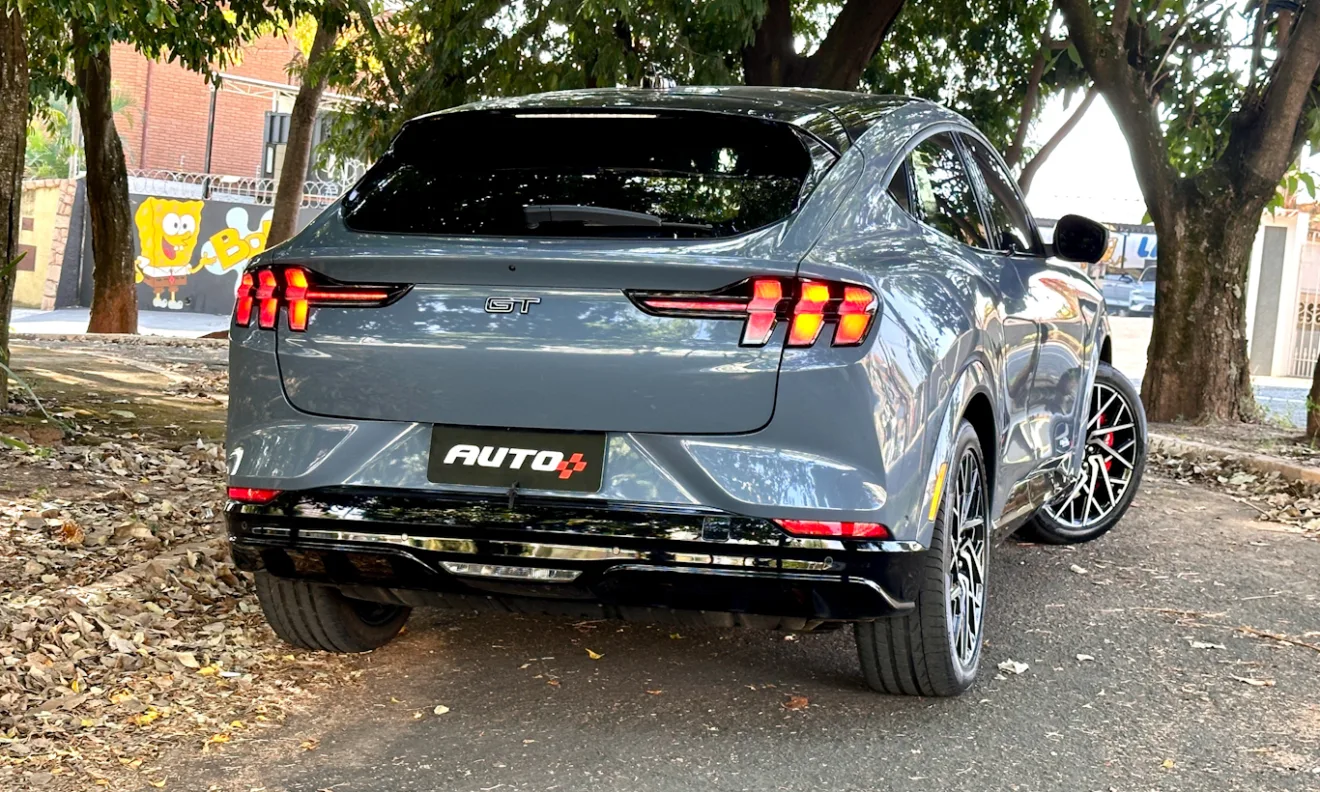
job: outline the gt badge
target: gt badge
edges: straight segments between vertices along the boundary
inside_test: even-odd
[[[537,297],[527,298],[513,298],[491,297],[486,300],[485,307],[485,312],[503,314],[512,313],[516,311],[521,314],[529,314],[530,306],[541,303],[541,298]]]

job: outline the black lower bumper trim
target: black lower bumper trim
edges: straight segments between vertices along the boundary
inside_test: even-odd
[[[385,503],[376,495],[370,515],[356,514],[345,520],[343,509],[327,508],[322,497],[309,509],[295,503],[267,509],[231,506],[227,513],[233,555],[238,568],[338,586],[351,596],[381,601],[468,607],[479,603],[505,609],[649,620],[696,614],[699,622],[790,626],[824,622],[872,620],[911,610],[923,552],[882,552],[873,545],[792,539],[768,521],[700,511],[690,514],[603,511],[594,505],[579,510],[571,505],[540,508],[532,521],[520,510],[502,511],[491,503],[425,505],[420,512],[436,520],[421,523],[414,503]]]

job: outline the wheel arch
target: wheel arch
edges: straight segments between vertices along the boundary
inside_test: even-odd
[[[989,491],[994,493],[998,475],[998,431],[993,404],[987,389],[979,388],[972,393],[962,411],[962,418],[968,421],[976,431],[983,456],[988,483]]]

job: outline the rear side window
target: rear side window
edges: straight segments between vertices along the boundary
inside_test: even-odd
[[[910,214],[914,213],[910,192],[910,182],[906,160],[899,167],[895,173],[887,190],[889,194],[905,212]]]
[[[970,246],[989,249],[988,240],[974,191],[952,137],[947,133],[938,133],[919,143],[908,159],[915,191],[916,214],[928,225]]]
[[[409,123],[383,157],[344,199],[345,219],[351,229],[368,232],[443,235],[672,237],[720,237],[746,232],[782,220],[797,208],[814,167],[807,147],[794,128],[761,120],[707,113],[469,111],[437,116]]]
[[[997,235],[995,249],[1010,253],[1040,255],[1043,251],[1032,228],[1027,210],[1019,198],[1016,184],[994,153],[981,140],[963,135],[963,140],[983,178],[987,191],[987,208]]]

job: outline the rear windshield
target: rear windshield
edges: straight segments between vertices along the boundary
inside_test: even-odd
[[[543,236],[711,237],[739,234],[779,221],[796,209],[812,170],[812,159],[799,132],[784,124],[708,113],[573,113],[478,111],[438,116],[407,124],[388,152],[344,198],[345,219],[351,229],[368,232],[446,235]]]

